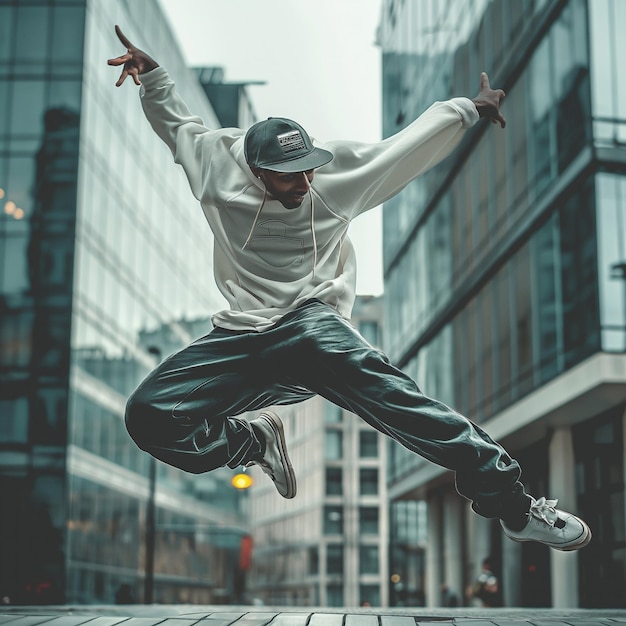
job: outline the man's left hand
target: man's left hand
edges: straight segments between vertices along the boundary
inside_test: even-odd
[[[488,118],[494,123],[499,123],[503,129],[506,124],[505,119],[500,112],[500,104],[506,93],[501,89],[491,89],[489,79],[486,73],[482,71],[480,81],[480,90],[477,96],[472,100],[477,108],[480,117]]]

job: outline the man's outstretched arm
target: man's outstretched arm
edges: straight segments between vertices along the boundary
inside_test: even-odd
[[[119,39],[126,49],[126,53],[118,57],[107,60],[110,66],[123,66],[122,72],[115,86],[121,86],[127,77],[131,76],[135,84],[140,86],[139,93],[142,108],[147,119],[155,132],[169,148],[175,161],[183,167],[193,193],[199,200],[204,188],[204,181],[211,164],[214,151],[213,132],[206,127],[201,118],[191,113],[177,92],[174,81],[170,78],[165,68],[146,53],[134,46],[116,25],[115,30]]]

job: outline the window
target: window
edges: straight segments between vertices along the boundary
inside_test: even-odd
[[[594,179],[590,177],[577,192],[564,203],[559,212],[562,298],[563,306],[563,345],[565,353],[565,366],[570,368],[600,348],[598,297],[598,268]]]
[[[378,585],[360,585],[360,602],[361,606],[380,606],[380,590]]]
[[[343,553],[344,555],[343,545],[339,544],[327,544],[326,563],[326,570],[327,574],[343,574]]]
[[[511,369],[512,351],[511,344],[512,338],[510,330],[511,321],[510,304],[510,290],[514,284],[510,277],[510,264],[500,270],[494,280],[494,297],[496,305],[496,314],[494,318],[496,361],[495,374],[497,378],[496,387],[497,391],[496,410],[508,404],[511,396]]]
[[[12,41],[11,37],[13,8],[10,6],[0,6],[0,58],[3,62],[8,60]]]
[[[27,443],[28,439],[28,401],[26,397],[20,397],[12,399],[4,399],[0,400],[0,414],[2,417],[0,420],[0,442],[5,443]]]
[[[343,534],[343,509],[339,506],[326,506],[324,509],[324,515],[323,526],[325,535],[334,534]]]
[[[338,430],[327,430],[325,434],[325,458],[328,460],[339,460],[343,458],[342,442],[342,432]]]
[[[308,573],[312,575],[319,575],[319,550],[317,546],[313,546],[308,548]]]
[[[22,63],[29,64],[33,62],[44,63],[48,52],[48,26],[50,18],[48,7],[30,6],[18,6],[17,17],[17,24],[15,36],[15,55],[17,60]]]
[[[514,329],[517,368],[518,397],[528,392],[532,387],[532,363],[533,355],[532,350],[533,346],[532,342],[533,324],[531,302],[532,302],[530,266],[530,252],[529,245],[527,244],[522,247],[514,258],[513,262],[515,285],[515,325]]]
[[[379,547],[376,545],[361,545],[359,549],[359,574],[379,574]]]
[[[362,468],[360,471],[360,495],[378,495],[378,469],[374,468]]]
[[[359,434],[359,454],[361,458],[374,458],[378,456],[378,433],[375,431],[361,431]]]
[[[44,112],[46,108],[45,99],[45,92],[47,85],[46,81],[38,81],[16,80],[13,84],[13,102],[11,110],[11,130],[13,135],[31,135],[38,134],[42,129],[42,120]]]
[[[596,215],[598,240],[597,250],[601,325],[602,325],[602,351],[626,351],[626,288],[625,275],[618,281],[620,264],[626,261],[626,243],[622,234],[626,232],[626,177],[609,174],[600,174],[596,176],[597,211]]]
[[[36,408],[31,416],[32,443],[48,445],[61,445],[66,440],[67,414],[67,395],[64,388],[48,388],[41,386],[38,391],[31,400],[32,404]]]
[[[52,31],[53,43],[51,50],[53,63],[62,63],[71,65],[77,63],[76,39],[74,33],[81,32],[84,28],[85,14],[85,10],[84,6],[67,7],[55,6],[53,16],[53,33]],[[82,58],[81,54],[78,58]]]
[[[558,244],[556,235],[558,226],[557,214],[553,214],[550,218],[535,235],[531,241],[531,263],[533,263],[533,273],[536,278],[535,292],[536,296],[536,324],[535,334],[538,350],[534,355],[535,366],[538,370],[540,382],[544,382],[552,378],[558,373],[559,368],[558,355],[560,346],[559,319],[559,306],[556,276],[558,271],[557,262],[555,251]]]
[[[325,410],[325,422],[333,424],[341,423],[343,415],[343,410],[338,406],[331,403],[327,403]]]
[[[379,512],[377,507],[360,507],[359,512],[359,527],[361,535],[368,534],[377,534],[379,530]]]
[[[326,485],[325,489],[326,495],[332,496],[333,495],[342,495],[343,493],[342,479],[343,473],[341,468],[329,467],[326,470]]]
[[[10,366],[15,368],[27,366],[32,354],[32,329],[35,317],[34,313],[22,310],[10,311],[4,310],[0,319],[0,363],[4,366]],[[9,262],[6,266],[10,266]]]
[[[343,589],[342,585],[332,584],[327,586],[327,600],[326,605],[333,607],[342,607],[344,603],[343,600]]]

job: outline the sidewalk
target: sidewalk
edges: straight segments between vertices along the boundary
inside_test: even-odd
[[[486,609],[464,608],[445,609],[405,608],[374,609],[283,607],[172,605],[109,605],[101,606],[0,606],[0,626],[157,626],[406,626],[416,626],[424,624],[475,626],[611,626],[626,625],[626,609],[587,610],[581,609]]]

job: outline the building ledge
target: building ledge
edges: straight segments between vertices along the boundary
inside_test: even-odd
[[[496,415],[480,424],[490,435],[512,452],[542,438],[550,429],[572,425],[590,418],[626,401],[626,354],[597,353],[531,393]],[[427,490],[446,479],[452,479],[452,474],[446,469],[419,458],[412,472],[389,487],[389,496],[391,500],[411,498],[424,498]]]

